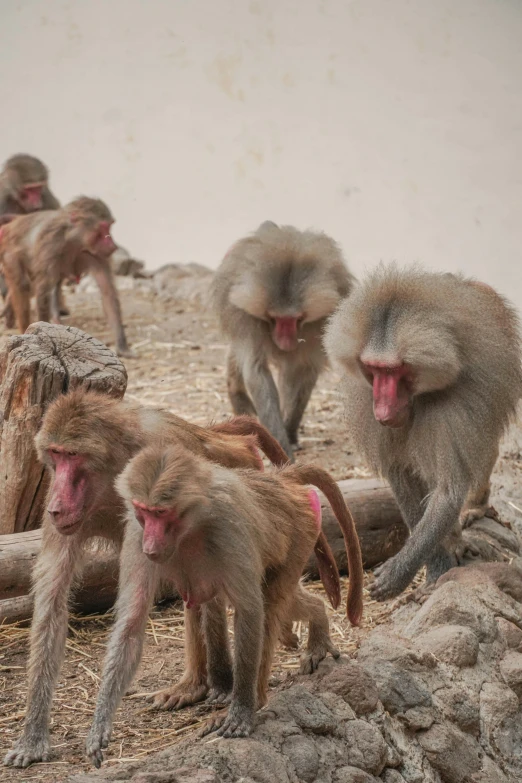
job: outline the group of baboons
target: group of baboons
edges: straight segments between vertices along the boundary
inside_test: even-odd
[[[488,510],[490,478],[502,434],[515,413],[522,391],[519,322],[514,308],[489,286],[457,275],[382,265],[359,284],[348,270],[338,245],[326,235],[265,222],[251,235],[234,243],[213,278],[213,303],[223,331],[231,343],[226,374],[234,418],[202,429],[162,410],[153,410],[83,390],[72,391],[49,404],[36,440],[36,451],[50,473],[41,552],[34,573],[34,607],[28,671],[28,705],[23,732],[4,762],[19,767],[48,758],[50,705],[65,649],[69,597],[87,540],[101,536],[121,547],[119,593],[93,723],[87,739],[87,754],[97,767],[110,738],[113,715],[139,664],[148,613],[162,581],[173,582],[184,601],[186,668],[180,682],[153,695],[154,706],[173,710],[202,700],[230,707],[211,718],[205,729],[231,738],[250,734],[256,710],[266,702],[270,668],[277,640],[293,644],[292,621],[308,621],[309,633],[300,671],[311,673],[328,653],[339,656],[330,638],[324,602],[307,592],[299,578],[313,549],[323,584],[333,607],[340,605],[339,573],[321,525],[320,488],[330,503],[345,536],[350,578],[346,615],[356,625],[362,616],[362,558],[353,520],[335,481],[320,467],[292,464],[301,420],[319,375],[330,357],[341,376],[347,430],[374,470],[389,481],[411,535],[401,551],[377,569],[370,591],[380,601],[401,594],[424,564],[430,583],[455,564],[459,530]],[[61,281],[88,270],[95,275],[117,333],[120,353],[128,352],[110,266],[112,215],[100,200],[81,198],[61,209],[48,189],[46,167],[32,157],[14,156],[0,177],[0,213],[37,212],[5,222],[0,239],[0,257],[8,288],[6,318],[11,305],[21,330],[28,325],[30,293],[35,292],[39,318],[59,318]],[[228,643],[226,606],[234,607],[234,660]],[[265,473],[260,451],[277,467]]]

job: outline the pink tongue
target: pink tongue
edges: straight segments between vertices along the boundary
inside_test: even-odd
[[[374,416],[379,421],[384,421],[392,418],[396,413],[399,406],[398,393],[398,380],[396,375],[384,373],[375,373],[373,382]]]
[[[297,343],[297,319],[292,317],[282,317],[276,319],[276,327],[277,343],[282,350],[291,350],[295,348]]]

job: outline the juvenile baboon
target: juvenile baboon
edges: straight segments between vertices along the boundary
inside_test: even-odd
[[[427,564],[427,581],[432,582],[456,563],[447,538],[458,530],[458,518],[468,498],[468,506],[487,502],[489,478],[497,457],[499,440],[515,411],[522,389],[519,323],[514,308],[491,288],[454,274],[438,274],[391,266],[378,268],[340,306],[328,325],[325,342],[329,355],[342,371],[347,423],[356,445],[361,449],[373,468],[389,480],[411,535],[403,549],[378,569],[370,592],[379,601],[398,595],[408,586],[421,566]]]
[[[162,442],[180,443],[200,457],[219,462],[228,467],[262,467],[258,445],[278,464],[284,464],[286,456],[279,445],[256,420],[250,420],[250,430],[245,416],[237,421],[238,435],[234,434],[234,420],[206,428],[201,428],[165,411],[150,409],[79,389],[60,397],[49,406],[35,441],[39,458],[48,468],[50,484],[42,526],[42,546],[33,574],[34,609],[30,643],[27,708],[23,734],[5,758],[5,765],[24,767],[35,761],[47,760],[49,751],[49,716],[54,688],[63,658],[67,631],[68,601],[73,581],[81,570],[82,554],[86,544],[97,537],[109,540],[119,547],[123,538],[124,506],[114,487],[114,480],[134,454],[146,445]],[[331,554],[319,552],[324,568],[328,570]],[[196,637],[195,644],[203,645],[200,637]]]
[[[48,186],[48,169],[38,158],[25,154],[17,154],[8,159],[0,172],[0,226],[10,221],[13,217],[41,210],[50,210],[59,209],[60,205]],[[12,307],[7,297],[7,289],[3,275],[0,272],[0,292],[5,301],[4,314],[7,328],[12,328],[15,323]]]
[[[227,253],[215,275],[213,283],[213,303],[223,332],[231,341],[227,370],[228,392],[235,414],[257,414],[262,422],[279,441],[291,458],[298,441],[298,428],[316,381],[326,364],[326,356],[321,343],[321,335],[326,319],[352,287],[354,279],[347,269],[338,245],[325,234],[298,230],[290,226],[279,226],[267,220],[250,236],[237,241]],[[278,371],[277,387],[272,374],[271,365]]]
[[[281,631],[281,623],[297,612],[311,624],[304,669],[310,672],[328,652],[338,655],[330,640],[324,603],[307,595],[300,585],[301,572],[316,542],[321,526],[321,508],[317,492],[306,485],[313,484],[322,490],[330,502],[345,537],[350,576],[346,613],[353,624],[359,623],[362,613],[363,568],[358,538],[352,518],[337,484],[325,471],[313,466],[288,466],[273,475],[250,470],[232,471],[205,461],[179,445],[147,448],[135,455],[116,482],[117,490],[126,501],[128,518],[122,550],[119,591],[114,629],[109,641],[97,703],[87,742],[87,755],[99,767],[111,733],[113,715],[139,664],[149,609],[160,580],[172,580],[188,608],[200,607],[207,651],[209,702],[232,701],[227,716],[213,719],[207,729],[226,737],[248,736],[252,729],[255,710],[265,703],[274,648]],[[235,609],[235,659],[233,667],[229,650],[225,608],[228,602]]]
[[[63,279],[79,279],[84,272],[89,272],[95,279],[99,287],[105,312],[115,336],[117,354],[124,356],[133,356],[128,346],[122,322],[120,304],[111,269],[109,259],[116,246],[110,234],[110,229],[114,219],[109,209],[101,200],[84,197],[79,197],[60,210],[41,212],[17,218],[1,228],[0,257],[9,291],[9,298],[15,314],[19,330],[24,333],[30,322],[30,293],[35,292],[38,320],[49,321],[52,313],[54,321],[58,319],[59,299],[59,286]]]

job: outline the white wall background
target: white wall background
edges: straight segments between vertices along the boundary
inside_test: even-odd
[[[106,199],[117,217],[115,238],[153,268],[170,261],[197,261],[215,267],[233,240],[266,219],[322,228],[339,240],[357,274],[381,259],[418,260],[434,268],[464,270],[495,285],[522,304],[522,4],[516,0],[71,0],[0,0],[0,157],[25,150],[41,157],[50,166],[54,191],[64,201],[82,192]]]

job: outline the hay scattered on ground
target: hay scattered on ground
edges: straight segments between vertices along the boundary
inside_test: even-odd
[[[110,767],[132,760],[137,760],[197,733],[209,713],[209,708],[199,705],[176,712],[152,711],[144,696],[180,678],[183,667],[183,611],[180,603],[155,608],[147,626],[143,660],[136,678],[115,717],[113,738],[104,763]],[[51,738],[53,749],[53,763],[34,765],[23,771],[0,768],[0,781],[22,780],[49,783],[64,779],[74,772],[89,768],[83,756],[84,743],[91,721],[100,678],[105,647],[113,622],[113,616],[111,612],[102,615],[74,616],[70,621],[65,663],[53,703]],[[23,723],[26,688],[25,666],[27,657],[29,628],[19,624],[0,627],[0,726],[3,753],[20,734]],[[342,653],[352,656],[367,633],[387,619],[391,611],[392,603],[381,604],[370,599],[366,588],[364,623],[358,628],[352,628],[343,613],[348,579],[342,578],[343,602],[337,612],[328,607],[332,639]],[[278,649],[271,679],[271,689],[287,684],[297,676],[301,651]],[[303,649],[306,643],[307,632],[304,623],[293,625]],[[307,589],[324,596],[321,583],[307,583]],[[366,587],[373,577],[366,576]]]

